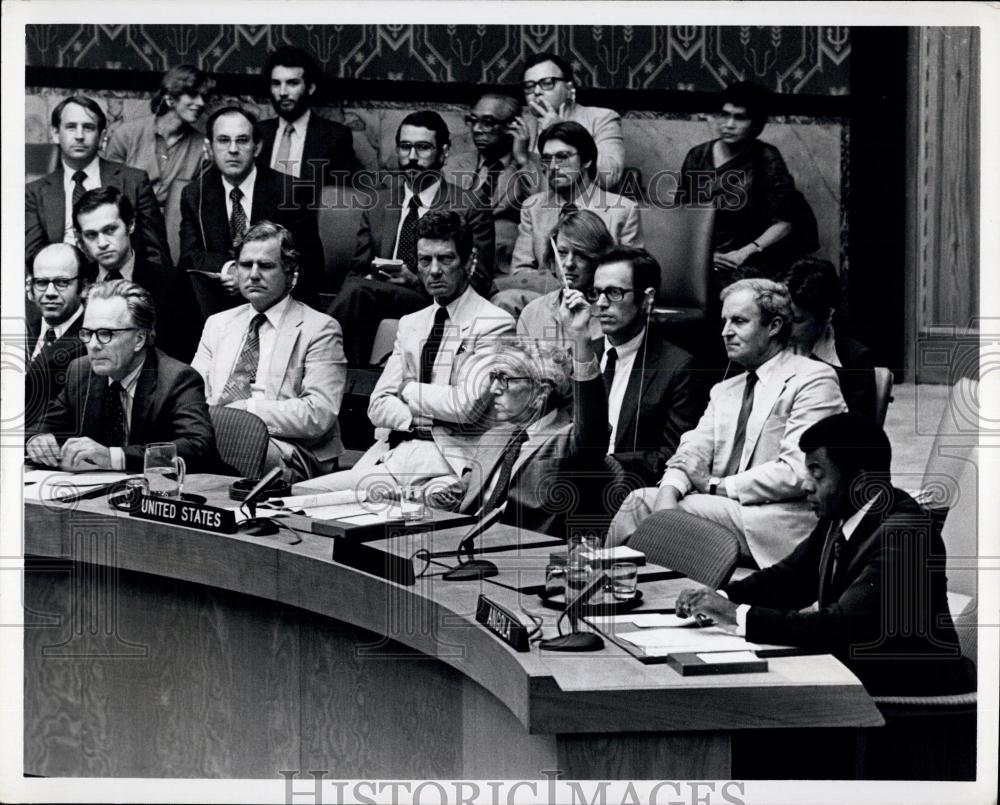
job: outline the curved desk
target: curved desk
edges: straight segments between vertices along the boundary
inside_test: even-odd
[[[486,545],[509,547],[490,556],[503,571],[495,580],[454,583],[430,575],[405,588],[332,562],[330,539],[305,533],[297,546],[268,537],[224,536],[119,515],[99,499],[68,506],[26,503],[25,658],[25,772],[45,776],[206,777],[278,778],[282,771],[324,770],[330,778],[542,778],[560,769],[565,778],[642,779],[729,778],[732,732],[740,729],[880,726],[882,718],[856,678],[830,655],[771,659],[768,673],[684,678],[665,665],[644,666],[612,644],[596,654],[571,656],[511,650],[474,621],[479,592],[514,611],[537,602],[516,588],[539,582],[551,547],[517,547],[519,533],[501,525],[487,534]],[[451,549],[464,529],[396,538],[399,551],[432,544],[435,551]],[[191,475],[187,486],[224,506],[228,479]],[[669,604],[679,582],[642,584],[648,607]],[[551,634],[555,613],[546,613],[546,634]]]

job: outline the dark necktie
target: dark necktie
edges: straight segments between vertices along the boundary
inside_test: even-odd
[[[103,420],[104,434],[104,444],[108,447],[122,447],[126,446],[127,432],[125,412],[122,403],[123,386],[118,382],[113,382],[108,386],[104,400]]]
[[[123,277],[119,269],[113,269],[108,271],[104,278],[106,282],[123,279]]]
[[[834,536],[826,568],[821,568],[822,575],[820,581],[820,594],[818,598],[818,603],[821,608],[839,597],[839,590],[837,584],[838,573],[843,569],[840,559],[846,548],[847,542],[842,529],[842,521],[831,525],[830,535]]]
[[[487,166],[485,176],[479,187],[479,194],[484,203],[493,206],[494,202],[494,198],[497,188],[499,177],[504,168],[502,161],[497,161]]]
[[[54,327],[47,327],[44,336],[44,344],[43,349],[48,349],[55,343],[56,339],[56,333]]]
[[[247,229],[247,217],[242,205],[241,201],[243,197],[243,193],[238,187],[234,187],[230,192],[230,196],[232,207],[229,224],[231,237],[235,248],[236,243],[242,238]]]
[[[745,443],[746,427],[753,406],[754,396],[754,389],[758,379],[757,375],[752,371],[747,373],[743,398],[736,429],[732,451],[723,472],[723,478],[735,474],[738,470]]]
[[[839,525],[836,530],[834,542],[832,548],[832,571],[831,580],[836,579],[846,563],[846,555],[841,562],[842,555],[847,545],[847,541],[841,526]]]
[[[415,194],[410,200],[407,211],[400,230],[397,246],[396,255],[397,259],[402,260],[411,271],[416,270],[416,233],[419,217],[420,199]]]
[[[434,323],[424,344],[421,355],[421,383],[431,383],[432,381],[434,363],[439,352],[448,318],[447,307],[438,307],[435,313]]]
[[[564,216],[570,213],[578,212],[579,210],[578,206],[572,202],[568,202],[563,204],[560,211],[560,216]]]
[[[72,195],[72,203],[74,207],[86,191],[84,184],[86,177],[86,172],[77,170],[72,177],[74,184]]]
[[[607,351],[605,367],[603,371],[603,379],[607,394],[610,394],[615,374],[617,361],[618,357],[616,348],[612,347]]]
[[[497,482],[489,499],[486,504],[480,511],[484,513],[492,511],[497,508],[507,499],[513,467],[517,459],[522,445],[529,439],[525,430],[520,430],[512,436],[505,448],[501,460]]]
[[[251,398],[251,386],[255,381],[260,354],[259,329],[267,317],[263,314],[258,312],[250,321],[241,352],[218,401],[218,405],[225,405],[236,400],[247,399]]]

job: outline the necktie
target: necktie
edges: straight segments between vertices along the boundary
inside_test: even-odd
[[[758,379],[757,375],[752,371],[747,373],[746,381],[740,413],[738,418],[733,447],[723,473],[723,477],[735,474],[738,470],[745,443],[746,427],[753,406],[754,396],[754,388]]]
[[[404,262],[411,271],[416,270],[416,232],[419,215],[420,201],[418,196],[414,195],[409,202],[408,209],[400,230],[396,253],[396,257]]]
[[[503,162],[497,161],[487,166],[485,174],[479,186],[479,194],[484,203],[493,206],[496,191],[500,173],[503,171]]]
[[[510,439],[505,448],[501,460],[497,482],[489,499],[486,504],[480,511],[484,513],[492,511],[497,508],[507,499],[513,466],[519,454],[522,445],[529,439],[525,430],[520,430]]]
[[[247,217],[242,205],[241,201],[243,197],[243,193],[238,187],[234,187],[230,193],[232,208],[229,224],[231,237],[235,248],[236,243],[240,240],[247,230]]]
[[[104,434],[104,444],[108,447],[122,447],[126,446],[127,431],[125,413],[122,403],[122,393],[124,389],[118,381],[109,384],[104,400],[103,420]]]
[[[44,336],[44,344],[43,348],[47,349],[55,343],[56,339],[56,333],[54,327],[47,327]]]
[[[218,401],[218,405],[225,405],[236,400],[249,399],[251,395],[251,386],[255,381],[260,354],[259,329],[267,317],[263,314],[258,312],[250,321],[241,352],[227,381]]]
[[[578,206],[572,202],[568,202],[563,204],[560,211],[560,216],[564,216],[570,213],[579,211]]]
[[[86,191],[84,184],[86,177],[86,172],[77,170],[72,177],[74,184],[72,195],[72,203],[74,207]]]
[[[275,170],[291,175],[295,175],[293,168],[289,163],[292,137],[294,133],[294,126],[289,122],[285,127],[281,139],[275,164]]]
[[[818,598],[818,603],[821,608],[837,598],[839,594],[836,581],[844,563],[839,560],[846,547],[847,542],[842,529],[842,521],[832,525],[830,534],[834,537],[827,568],[820,568],[823,572],[820,582],[820,594]]]
[[[611,390],[615,373],[618,356],[616,348],[612,347],[607,351],[605,367],[603,371],[603,379],[606,391],[609,395]]]
[[[434,363],[438,354],[444,335],[445,325],[448,319],[448,312],[446,307],[438,307],[435,313],[435,318],[427,339],[424,344],[421,355],[421,383],[431,383],[432,381]]]
[[[123,279],[123,277],[119,269],[113,269],[108,271],[105,277],[106,282]]]
[[[846,564],[846,556],[843,563],[841,560],[842,554],[848,544],[841,525],[838,525],[835,533],[835,537],[832,549],[833,562],[832,579],[836,579],[837,575],[842,569],[843,565]]]

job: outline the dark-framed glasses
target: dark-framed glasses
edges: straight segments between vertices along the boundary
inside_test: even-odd
[[[508,119],[499,119],[489,115],[477,116],[469,112],[464,118],[466,125],[471,129],[476,127],[477,125],[486,130],[494,130],[501,126],[505,126],[511,121]]]
[[[568,79],[553,76],[540,79],[537,81],[523,81],[522,86],[523,90],[526,94],[534,91],[537,85],[544,91],[549,91],[553,89],[557,82],[564,82]]]
[[[132,331],[140,329],[136,327],[116,328],[107,328],[91,329],[81,327],[78,333],[80,339],[84,344],[88,344],[95,335],[99,344],[106,345],[111,342],[114,334],[121,332]]]
[[[563,165],[567,163],[574,157],[578,156],[578,151],[561,151],[549,154],[542,154],[540,159],[543,167],[548,167],[553,161],[558,165]]]
[[[489,371],[489,379],[491,384],[496,383],[503,392],[508,389],[510,381],[519,380],[531,382],[532,378],[527,376],[512,376],[502,371],[496,370]]]
[[[396,146],[399,153],[408,153],[414,149],[418,155],[426,157],[432,154],[437,150],[437,146],[433,143],[425,141],[414,142],[406,141],[399,141]]]
[[[615,286],[609,286],[604,288],[592,287],[583,292],[586,299],[591,303],[596,302],[602,294],[607,298],[609,302],[619,302],[623,300],[626,294],[635,292],[635,288],[623,288]]]
[[[78,275],[70,278],[53,278],[49,279],[33,278],[30,283],[36,293],[45,293],[51,283],[57,291],[62,292],[70,288],[72,284],[77,283]]]

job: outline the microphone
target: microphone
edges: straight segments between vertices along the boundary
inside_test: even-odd
[[[252,488],[243,501],[240,511],[249,518],[238,525],[239,532],[257,536],[266,536],[276,534],[279,527],[270,519],[256,517],[257,503],[268,497],[273,481],[280,477],[283,471],[281,467],[275,467],[269,472]]]
[[[443,579],[449,581],[464,581],[492,577],[498,575],[499,571],[495,564],[487,560],[473,558],[475,539],[498,522],[503,512],[503,507],[499,507],[484,515],[477,525],[473,526],[462,538],[456,550],[459,564],[442,575]]]
[[[590,582],[571,600],[567,600],[564,611],[557,622],[557,628],[563,617],[569,617],[571,628],[571,633],[566,635],[561,634],[557,637],[543,640],[539,643],[539,647],[544,650],[576,652],[601,650],[605,644],[603,639],[597,634],[590,632],[577,632],[577,625],[582,609],[596,592],[603,590],[607,574],[602,570],[594,573]]]

